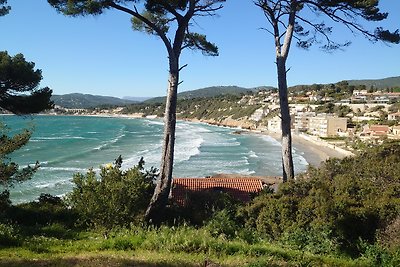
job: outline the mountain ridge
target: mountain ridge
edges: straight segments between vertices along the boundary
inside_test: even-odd
[[[144,101],[142,100],[145,98],[135,97],[128,97],[120,98],[108,96],[93,95],[89,94],[71,93],[73,94],[57,95],[53,95],[52,98],[55,104],[67,108],[91,108],[108,105],[109,106],[122,106],[130,104],[141,103],[147,104],[162,103],[165,101],[165,96],[150,98]],[[251,92],[256,92],[262,90],[276,90],[276,88],[271,86],[260,86],[251,88],[247,88],[238,86],[231,85],[229,86],[214,86],[191,90],[178,93],[178,100],[186,100],[196,98],[204,98],[230,94],[231,95],[236,95],[245,94]],[[365,85],[367,89],[372,86],[377,89],[391,88],[400,87],[400,76],[394,76],[381,79],[348,80],[343,80],[340,82],[347,82],[351,85]],[[294,88],[302,85],[297,85],[296,86],[292,86],[289,88]],[[312,85],[303,85],[307,87]]]
[[[106,105],[111,106],[118,106],[137,103],[139,102],[125,99],[121,99],[116,97],[96,95],[77,93],[69,93],[71,94],[57,95],[52,95],[51,99],[54,103],[56,105],[66,108],[93,108]]]

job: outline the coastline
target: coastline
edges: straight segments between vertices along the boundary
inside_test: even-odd
[[[301,152],[302,155],[310,166],[318,167],[325,161],[330,158],[337,158],[341,159],[349,156],[353,156],[353,153],[330,144],[328,142],[324,141],[317,137],[304,134],[299,134],[292,132],[292,140],[294,149]],[[233,119],[229,119],[219,122],[212,120],[186,119],[179,119],[179,120],[198,123],[203,123],[214,126],[230,128],[239,132],[254,134],[260,134],[272,137],[272,138],[281,143],[281,135],[280,133],[265,131],[254,130],[252,123],[246,120],[239,121]],[[101,117],[108,118],[112,117],[119,118],[148,119],[163,119],[155,116],[142,117],[144,116],[141,114],[124,114],[109,113],[105,114],[93,114],[71,115],[72,116],[78,116]]]
[[[299,134],[292,132],[292,136],[293,148],[298,151],[302,152],[302,155],[310,166],[317,167],[321,166],[322,163],[331,158],[337,158],[341,159],[350,156],[355,156],[352,152],[343,149],[330,144],[328,142],[324,141],[317,137],[304,134]],[[230,119],[225,121],[219,122],[211,121],[207,120],[189,119],[184,119],[184,121],[205,123],[214,126],[222,127],[226,127],[234,129],[244,133],[256,134],[260,134],[272,137],[281,144],[281,135],[280,133],[265,131],[260,131],[252,129],[250,124],[247,120],[244,124],[240,121]]]
[[[305,158],[309,165],[315,167],[319,167],[322,163],[331,158],[337,158],[341,159],[354,154],[350,152],[336,147],[331,147],[331,145],[326,142],[316,138],[302,134],[292,133],[292,140],[294,149],[303,152],[302,156]],[[270,136],[279,142],[281,141],[281,135],[278,133],[265,133]]]

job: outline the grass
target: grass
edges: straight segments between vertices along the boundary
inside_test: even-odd
[[[223,237],[213,237],[203,228],[197,229],[190,227],[183,226],[179,227],[162,227],[158,229],[147,229],[137,228],[110,233],[108,238],[104,238],[101,234],[89,232],[74,233],[73,238],[42,236],[36,235],[23,238],[18,246],[6,247],[0,250],[0,266],[204,266],[204,262],[208,259],[222,266],[355,266],[369,266],[368,261],[362,259],[354,260],[347,258],[339,258],[334,255],[316,255],[286,248],[265,242],[259,242],[255,244],[249,244],[241,240],[228,240]]]

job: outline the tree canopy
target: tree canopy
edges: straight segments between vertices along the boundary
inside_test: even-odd
[[[400,41],[400,35],[398,29],[391,31],[380,26],[373,28],[368,28],[367,24],[361,22],[378,22],[386,19],[389,14],[380,10],[379,5],[379,0],[293,0],[289,1],[275,0],[259,0],[255,3],[264,11],[266,17],[273,27],[274,32],[270,32],[274,35],[278,34],[278,38],[279,44],[288,43],[283,39],[286,35],[288,25],[293,25],[293,38],[295,38],[297,46],[304,48],[308,48],[316,44],[325,50],[331,50],[350,45],[351,41],[346,41],[341,43],[334,41],[331,37],[335,26],[343,25],[354,34],[361,34],[372,42],[381,41],[398,44]],[[329,24],[323,19],[328,19],[331,23]]]
[[[11,8],[11,7],[7,5],[7,0],[0,0],[0,16],[3,16],[8,14]]]
[[[292,42],[295,38],[297,46],[302,48],[307,49],[314,45],[318,45],[324,50],[330,51],[339,49],[347,46],[351,43],[350,41],[338,42],[333,40],[331,36],[334,28],[339,26],[347,28],[354,34],[361,34],[372,42],[381,41],[398,44],[400,41],[399,29],[391,31],[379,26],[374,29],[368,29],[369,25],[376,24],[380,21],[384,20],[388,17],[388,13],[381,12],[379,8],[379,0],[258,0],[254,2],[263,12],[270,26],[267,30],[274,38],[278,79],[278,84],[282,124],[282,150],[283,180],[294,179],[294,172],[291,147],[292,143],[290,124],[290,113],[288,103],[287,71],[286,64]],[[323,19],[327,19],[332,24],[327,24]]]
[[[22,54],[18,54],[12,57],[5,51],[0,51],[0,108],[4,109],[16,114],[26,114],[37,113],[47,109],[52,108],[53,104],[50,99],[52,91],[47,87],[39,89],[38,87],[42,77],[41,70],[34,70],[35,63],[31,62],[27,62]]]

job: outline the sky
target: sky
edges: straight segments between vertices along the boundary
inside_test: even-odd
[[[6,50],[11,56],[21,52],[28,61],[35,62],[37,68],[42,70],[43,77],[41,87],[47,86],[53,89],[53,94],[80,93],[121,97],[127,96],[142,97],[162,96],[166,94],[168,74],[168,61],[165,47],[159,38],[132,30],[129,16],[123,12],[109,10],[100,16],[76,17],[67,17],[59,13],[44,0],[27,1],[15,0],[7,0],[12,9],[10,14],[0,18],[0,51]],[[223,86],[234,85],[249,88],[261,86],[277,86],[275,58],[275,50],[272,36],[261,28],[267,28],[268,24],[260,9],[255,6],[251,0],[228,0],[218,12],[218,16],[197,18],[194,24],[196,31],[207,35],[208,40],[218,45],[220,55],[216,57],[207,57],[198,52],[185,50],[181,57],[181,65],[188,64],[181,72],[180,77],[182,83],[179,87],[180,92],[212,86]],[[400,76],[400,45],[389,45],[382,43],[371,43],[360,35],[354,35],[340,25],[334,29],[334,39],[353,42],[350,47],[330,53],[322,52],[317,46],[305,51],[292,45],[287,65],[290,70],[287,77],[289,86],[301,84],[330,83],[351,79],[377,79],[396,76]],[[381,10],[389,13],[388,19],[379,25],[392,30],[400,28],[400,0],[381,0]]]

